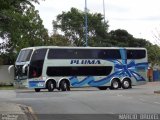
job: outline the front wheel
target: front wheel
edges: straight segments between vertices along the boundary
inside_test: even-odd
[[[47,84],[47,88],[49,92],[52,92],[54,90],[55,86],[53,82],[52,81],[48,81]]]
[[[40,92],[40,88],[35,88],[35,92]]]

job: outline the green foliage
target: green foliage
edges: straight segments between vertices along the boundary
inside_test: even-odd
[[[56,21],[53,21],[53,26],[55,30],[61,30],[64,34],[64,35],[72,44],[72,46],[85,46],[85,42],[86,42],[84,38],[85,33],[84,18],[85,13],[75,8],[71,8],[71,10],[67,12],[62,12],[62,14],[59,14],[57,17]],[[89,46],[95,46],[106,38],[107,34],[108,27],[107,23],[102,22],[103,18],[103,16],[102,15],[97,13],[93,14],[87,13],[88,19],[88,40]]]
[[[146,47],[148,51],[148,61],[154,65],[156,63],[160,64],[160,47],[156,45],[151,45]]]
[[[48,42],[48,45],[59,46],[70,46],[71,45],[70,41],[66,38],[64,38],[66,37],[59,34],[53,34],[50,38]]]
[[[118,30],[113,31],[113,30],[109,33],[110,37],[110,42],[114,47],[115,45],[121,47],[125,47],[129,46],[131,41],[133,41],[133,39],[134,39],[132,35],[130,34],[125,30],[118,29]]]
[[[0,56],[0,65],[1,65],[4,64],[2,65],[14,64],[15,60],[17,56],[17,54],[13,52],[8,52],[10,53],[2,53]]]
[[[3,59],[0,55],[0,65],[4,64],[3,63]]]
[[[112,46],[127,47],[144,47],[149,46],[152,44],[144,39],[134,38],[133,35],[129,34],[126,30],[116,29],[118,30],[110,31],[109,34],[110,38],[108,39],[110,39],[110,43]]]
[[[38,11],[35,11],[34,8],[30,8],[26,11],[25,16],[24,14],[21,18],[21,22],[20,20],[19,23],[18,29],[15,29],[19,32],[18,33],[16,32],[15,34],[15,32],[10,35],[14,35],[10,38],[12,38],[11,41],[14,42],[15,47],[18,52],[21,48],[28,47],[43,45],[45,45],[47,41],[45,40],[48,40],[48,32],[44,27],[42,24],[43,21],[41,19],[38,13]],[[16,26],[18,24],[15,24],[15,28]]]
[[[47,40],[49,39],[47,29],[45,29],[42,23],[43,22],[40,17],[38,11],[36,11],[34,7],[33,2],[38,3],[38,0],[0,0],[1,4],[0,5],[0,38],[2,38],[4,42],[0,46],[1,51],[1,55],[3,50],[8,57],[6,57],[4,61],[11,61],[15,58],[10,58],[10,56],[14,57],[14,55],[12,55],[16,50],[18,53],[21,48],[47,44]],[[10,62],[7,63],[10,64]]]

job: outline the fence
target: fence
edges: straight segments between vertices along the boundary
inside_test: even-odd
[[[160,70],[158,69],[154,69],[150,68],[149,70],[148,68],[148,75],[149,81],[160,81]]]
[[[11,74],[8,73],[8,69],[9,65],[0,65],[0,85],[13,85],[14,79],[14,72],[15,71],[11,70]]]

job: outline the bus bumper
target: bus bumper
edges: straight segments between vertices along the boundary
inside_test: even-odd
[[[45,81],[29,81],[28,84],[29,86],[27,87],[32,88],[45,88]]]

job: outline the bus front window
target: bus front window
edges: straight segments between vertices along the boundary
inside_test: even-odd
[[[15,68],[15,80],[23,80],[27,79],[28,71],[27,65],[30,60],[31,56],[33,50],[31,49],[24,49],[22,50],[21,50],[16,61]],[[26,64],[26,67],[24,71],[23,72],[23,68]]]
[[[29,61],[33,50],[31,49],[25,49],[27,50],[22,50],[19,55],[16,62],[25,62]]]

